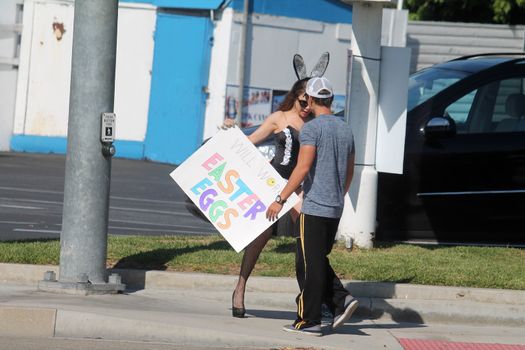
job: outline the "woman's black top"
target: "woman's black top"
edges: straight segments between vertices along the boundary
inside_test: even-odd
[[[275,155],[271,162],[271,164],[283,178],[288,179],[297,163],[299,151],[299,131],[290,126],[288,126],[275,135]]]

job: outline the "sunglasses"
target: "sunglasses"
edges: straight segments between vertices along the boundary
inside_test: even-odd
[[[308,102],[306,100],[298,99],[297,100],[299,103],[301,108],[304,109],[308,107]]]

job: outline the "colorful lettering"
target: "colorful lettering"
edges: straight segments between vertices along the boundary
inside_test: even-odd
[[[221,191],[227,194],[233,193],[234,187],[232,180],[233,178],[237,178],[237,180],[240,176],[238,172],[234,170],[229,170],[226,174],[225,176],[226,186],[223,185],[222,182],[218,182],[217,186],[218,186]]]
[[[221,200],[214,202],[209,209],[209,213],[210,219],[213,222],[217,221],[218,218],[224,213],[224,209],[225,209],[229,208],[225,201]]]
[[[242,216],[246,218],[250,216],[250,220],[255,220],[258,213],[263,213],[266,211],[266,207],[263,202],[262,202],[259,200]]]
[[[210,176],[217,182],[221,179],[222,174],[226,165],[226,162],[225,162],[207,174]]]
[[[204,211],[206,211],[210,205],[214,202],[214,198],[218,195],[217,191],[213,189],[209,189],[205,191],[204,191],[200,197],[199,200],[199,204],[200,208]]]
[[[231,221],[230,216],[237,217],[238,217],[238,213],[235,209],[229,208],[224,213],[224,218],[225,222],[223,223],[217,222],[217,226],[221,228],[222,229],[228,229],[231,225]]]
[[[205,178],[194,186],[194,187],[191,188],[191,190],[195,195],[199,195],[200,193],[199,189],[200,190],[203,190],[212,185],[212,182],[207,178]]]
[[[253,193],[246,184],[241,180],[243,179],[239,179],[235,182],[238,187],[237,191],[229,198],[232,202],[233,201],[242,194],[244,193],[248,195],[254,194]]]
[[[210,170],[214,167],[212,166],[215,165],[219,162],[223,160],[223,157],[218,154],[219,153],[214,153],[210,158],[205,161],[202,165],[205,169],[209,171]]]
[[[247,207],[258,200],[259,200],[259,197],[255,194],[253,194],[248,196],[236,204],[243,210],[246,210]]]

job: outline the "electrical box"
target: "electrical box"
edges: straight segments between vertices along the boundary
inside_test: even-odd
[[[101,132],[101,141],[104,142],[114,142],[115,128],[116,117],[115,113],[103,113],[102,115]]]

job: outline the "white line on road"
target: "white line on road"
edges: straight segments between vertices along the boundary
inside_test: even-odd
[[[147,228],[126,227],[114,226],[108,226],[108,230],[109,229],[128,230],[133,231],[156,232],[176,233],[180,233],[178,231],[170,230],[155,229]],[[180,229],[185,229],[200,230],[201,233],[203,229],[203,228],[198,227],[184,226],[180,226],[179,225]],[[212,232],[211,230],[207,232]]]
[[[184,203],[180,201],[168,201],[164,200],[146,199],[129,197],[115,196],[110,196],[110,199],[124,200],[142,202],[158,203],[169,204],[183,205]],[[44,193],[57,194],[63,195],[63,191],[40,190],[14,187],[6,187],[0,186],[0,190],[8,190],[26,192]]]
[[[0,197],[0,200],[13,200],[21,202],[37,203],[46,204],[54,204],[61,205],[64,203],[61,201],[48,201],[42,200],[26,199],[12,198],[4,197]]]
[[[122,223],[134,224],[145,225],[155,226],[168,227],[175,227],[196,228],[201,229],[205,228],[205,223],[203,220],[203,226],[185,226],[170,224],[164,224],[145,222],[141,221],[125,220],[116,220],[110,219],[109,222]]]
[[[26,209],[39,210],[44,208],[38,207],[21,206],[15,205],[10,205],[0,204],[0,207],[9,208],[22,209]]]
[[[145,199],[128,197],[114,196],[109,197],[112,199],[124,200],[142,202],[159,203],[168,204],[172,205],[175,204],[181,205],[185,203],[182,202],[173,200],[174,201],[159,200],[149,199]]]
[[[63,194],[63,191],[57,191],[45,190],[29,189],[25,188],[9,187],[4,187],[0,186],[0,190],[9,190],[25,192],[47,193],[58,194]]]
[[[193,215],[187,212],[171,211],[161,211],[157,210],[141,209],[136,208],[118,207],[110,206],[110,209],[117,210],[129,211],[144,212],[150,213],[165,214],[173,215],[177,214],[178,215],[189,216],[193,216]]]
[[[52,230],[48,230],[30,229],[15,229],[12,231],[21,232],[33,232],[50,233],[61,233],[61,231]]]
[[[6,224],[23,225],[35,225],[38,223],[36,222],[26,222],[10,221],[0,221],[0,224]]]

